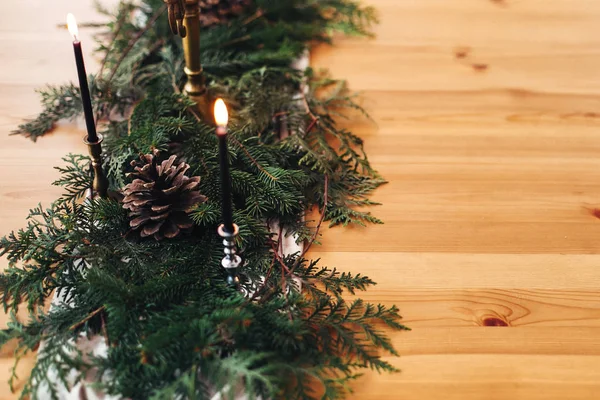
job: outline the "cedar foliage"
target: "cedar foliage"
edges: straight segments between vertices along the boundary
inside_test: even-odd
[[[183,84],[181,43],[169,33],[163,0],[146,0],[139,2],[123,1],[113,13],[107,31],[99,36],[98,47],[104,61],[98,74],[90,77],[93,99],[105,139],[105,167],[113,190],[120,190],[130,181],[131,161],[156,149],[166,158],[173,153],[191,165],[190,173],[201,177],[199,191],[209,199],[192,212],[195,225],[190,234],[159,242],[130,235],[128,214],[116,199],[81,200],[91,180],[87,157],[67,155],[59,184],[66,193],[48,208],[32,208],[27,226],[0,239],[0,255],[7,255],[10,266],[0,277],[1,297],[5,310],[13,312],[12,322],[0,335],[0,345],[17,338],[17,358],[45,343],[21,397],[36,397],[38,389],[56,395],[56,382],[70,386],[93,370],[102,391],[134,399],[208,399],[217,392],[229,397],[241,389],[252,397],[296,399],[340,399],[350,391],[350,384],[365,367],[386,373],[396,369],[379,357],[378,350],[397,355],[382,328],[403,329],[397,309],[343,298],[376,284],[364,275],[338,272],[300,254],[278,257],[279,237],[270,232],[269,223],[277,219],[282,227],[310,245],[318,239],[318,228],[324,220],[333,225],[381,223],[375,216],[356,208],[374,204],[368,197],[384,181],[370,165],[360,139],[334,122],[347,109],[360,109],[342,82],[311,70],[299,71],[289,65],[313,42],[331,42],[331,31],[367,36],[375,17],[374,11],[351,0],[256,0],[242,15],[224,25],[216,25],[202,31],[202,58],[211,97],[223,96],[231,107],[229,151],[234,197],[234,217],[240,228],[239,244],[245,261],[242,287],[249,296],[226,285],[220,261],[223,255],[221,241],[215,233],[220,220],[220,190],[217,143],[212,127],[193,112],[194,102],[180,92]],[[34,140],[51,130],[55,121],[80,115],[79,90],[71,84],[41,90],[44,111],[16,131]],[[109,346],[106,358],[83,353],[74,346],[80,337],[102,334]],[[306,221],[307,211],[316,208],[322,212],[321,221]],[[15,316],[20,307],[27,307],[31,318],[25,323]],[[283,122],[293,134],[282,140],[277,137]],[[55,292],[59,299],[48,312],[43,307]]]

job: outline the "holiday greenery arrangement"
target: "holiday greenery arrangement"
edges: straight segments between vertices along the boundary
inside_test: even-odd
[[[363,368],[392,372],[395,368],[380,358],[379,351],[397,354],[382,329],[403,329],[397,309],[342,298],[344,294],[367,289],[375,282],[360,274],[341,273],[305,257],[325,220],[334,225],[381,223],[377,218],[356,208],[375,204],[368,197],[383,182],[362,151],[362,140],[335,123],[345,109],[360,109],[342,82],[308,69],[303,72],[290,67],[311,42],[329,42],[333,31],[367,36],[375,12],[350,0],[305,0],[203,1],[201,56],[210,97],[223,97],[232,108],[229,155],[234,211],[244,261],[241,288],[229,286],[220,263],[224,248],[215,230],[221,221],[218,150],[213,125],[197,113],[194,102],[183,93],[182,43],[170,33],[164,0],[146,0],[139,2],[122,1],[113,15],[107,31],[98,40],[103,62],[100,71],[90,79],[94,107],[104,138],[104,162],[113,196],[82,200],[90,186],[89,157],[68,155],[58,184],[66,193],[47,209],[32,209],[27,227],[0,239],[0,254],[8,256],[10,266],[0,278],[3,306],[14,314],[9,328],[2,331],[1,343],[18,339],[17,358],[44,343],[22,396],[36,396],[40,387],[56,398],[56,383],[67,385],[92,373],[102,392],[134,399],[209,399],[215,392],[230,397],[241,387],[249,397],[297,399],[342,399]],[[79,88],[69,84],[42,90],[43,113],[16,131],[35,140],[52,129],[57,120],[78,117],[82,111]],[[109,348],[106,358],[82,353],[75,342],[91,335],[103,335]],[[284,231],[306,245],[301,253],[280,255]],[[15,316],[24,302],[31,317],[26,323]],[[44,307],[55,292],[62,300],[48,309]],[[320,212],[313,222],[309,216],[313,208]],[[275,221],[281,229],[275,235],[270,229]]]

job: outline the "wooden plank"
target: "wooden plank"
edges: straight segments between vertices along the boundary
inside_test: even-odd
[[[598,98],[587,96],[568,96],[571,101],[559,100],[561,96],[555,95],[547,102],[542,94],[514,95],[506,91],[470,93],[422,93],[414,95],[414,102],[409,105],[411,94],[404,92],[366,92],[366,105],[380,121],[379,127],[363,122],[357,131],[366,138],[366,147],[372,161],[390,183],[377,192],[374,198],[385,205],[371,210],[389,225],[389,235],[386,227],[374,229],[336,230],[330,233],[340,240],[330,240],[326,231],[323,251],[352,251],[357,241],[367,237],[370,249],[381,251],[420,251],[512,253],[596,253],[596,242],[600,239],[597,218],[590,213],[598,203],[600,189],[596,183],[600,163],[594,155],[600,149],[595,135],[600,120],[593,110],[600,104]],[[426,108],[433,102],[441,104],[439,109]],[[410,107],[410,115],[401,106]]]
[[[403,292],[417,288],[424,289],[455,289],[459,288],[482,289],[492,288],[501,289],[512,289],[516,287],[524,287],[532,289],[565,290],[597,290],[600,285],[599,261],[597,255],[566,255],[544,254],[534,255],[494,254],[416,253],[382,252],[323,252],[320,247],[314,246],[311,257],[322,259],[320,264],[336,268],[341,271],[360,273],[368,276],[376,282],[377,286],[371,290],[373,294],[391,291]]]
[[[443,91],[497,88],[515,88],[538,91],[568,93],[599,93],[600,79],[595,72],[598,65],[597,43],[595,39],[600,13],[597,3],[589,0],[575,2],[567,0],[539,1],[497,1],[489,0],[473,1],[465,0],[450,2],[442,0],[424,0],[417,2],[383,1],[368,1],[379,8],[382,24],[376,28],[377,41],[345,41],[332,49],[315,56],[315,64],[325,65],[337,76],[347,77],[356,89],[380,90]],[[466,59],[458,59],[455,52],[460,48],[470,48]],[[482,70],[473,68],[473,64],[487,66]]]
[[[85,154],[86,150],[81,140],[83,135],[81,130],[75,129],[72,125],[64,127],[48,138],[42,138],[36,145],[20,136],[9,136],[5,129],[0,137],[0,146],[11,149],[2,153],[2,164],[6,168],[0,168],[0,202],[2,206],[0,212],[1,234],[5,235],[12,230],[18,229],[24,226],[28,210],[41,203],[47,206],[59,196],[62,188],[50,186],[52,182],[61,176],[53,167],[65,164],[60,158],[70,152]]]
[[[573,328],[600,327],[600,292],[596,290],[518,289],[457,289],[453,290],[429,288],[420,289],[394,288],[394,282],[384,281],[377,289],[358,293],[357,296],[372,303],[379,303],[390,306],[394,303],[400,308],[404,323],[415,330],[426,327],[484,327],[488,326],[511,327],[569,327]]]
[[[362,379],[360,385],[356,385],[352,399],[405,400],[438,399],[463,400],[479,400],[483,399],[500,400],[590,400],[600,397],[600,356],[525,355],[485,354],[453,355],[437,355],[409,356],[398,359],[387,359],[403,370],[400,374],[379,376],[375,375],[368,375]]]
[[[388,304],[395,303],[401,308],[405,324],[413,328],[434,326],[445,327],[505,325],[515,327],[519,326],[576,327],[600,327],[600,292],[593,290],[586,291],[582,290],[528,289],[472,289],[450,290],[438,289],[404,290],[389,290],[381,289],[360,294],[363,299]]]
[[[539,355],[589,355],[600,356],[600,327],[588,327],[554,326],[550,328],[546,326],[503,327],[499,326],[491,327],[441,327],[437,326],[424,327],[420,326],[411,331],[392,334],[392,342],[401,355],[398,363],[402,362],[406,356],[437,355],[482,354]]]

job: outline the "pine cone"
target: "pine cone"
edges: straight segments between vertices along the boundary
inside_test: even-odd
[[[203,27],[207,27],[218,24],[224,23],[233,18],[241,14],[245,8],[252,4],[252,0],[199,0],[200,10],[200,22]]]
[[[141,237],[153,236],[157,240],[176,237],[181,231],[189,229],[194,225],[188,214],[196,204],[206,201],[206,197],[197,190],[201,177],[189,177],[184,174],[189,168],[188,164],[182,162],[177,164],[175,155],[164,161],[158,163],[158,152],[154,150],[154,154],[140,155],[141,162],[132,161],[131,165],[135,167],[135,172],[128,175],[136,178],[124,188],[123,208],[129,210],[130,222],[130,227],[140,232]]]

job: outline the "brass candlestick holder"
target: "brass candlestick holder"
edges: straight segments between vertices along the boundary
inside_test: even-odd
[[[95,193],[102,198],[106,198],[108,193],[108,187],[109,185],[108,180],[102,168],[102,149],[101,144],[103,140],[103,136],[99,133],[97,142],[89,142],[87,136],[83,139],[85,144],[88,146],[88,150],[92,160],[91,162],[94,173],[94,177],[92,186],[93,190],[92,197],[93,198]]]
[[[168,7],[168,14],[169,22],[172,32],[182,37],[185,62],[185,66],[184,71],[187,76],[187,81],[184,87],[184,91],[198,104],[198,109],[202,115],[207,116],[209,111],[208,108],[210,104],[208,100],[204,77],[200,59],[200,8],[198,0],[164,0]]]
[[[241,257],[237,254],[238,250],[235,241],[236,238],[239,233],[239,229],[237,225],[233,223],[234,231],[231,233],[225,230],[224,225],[220,225],[218,229],[218,233],[223,239],[224,252],[225,256],[221,262],[222,267],[227,271],[227,283],[232,286],[238,287],[240,282],[238,273],[238,269],[242,262]]]

